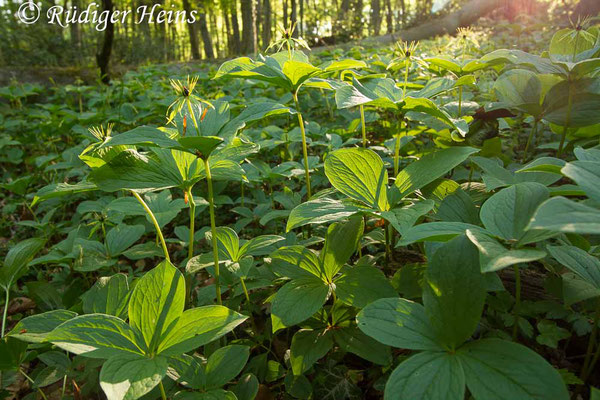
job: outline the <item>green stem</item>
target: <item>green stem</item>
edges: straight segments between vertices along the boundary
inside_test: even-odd
[[[209,206],[211,229],[212,244],[214,261],[214,267],[215,281],[217,304],[222,305],[221,290],[220,285],[219,262],[217,240],[215,217],[214,203],[214,199],[211,173],[209,164],[207,159],[204,160],[205,167],[208,190],[209,202]]]
[[[10,295],[9,288],[6,288],[5,291],[6,295],[5,296],[5,303],[3,312],[2,323],[2,329],[0,337],[4,339],[5,333],[5,327],[6,323],[8,306],[10,298]]]
[[[35,383],[33,379],[26,374],[23,370],[19,368],[19,372],[33,385]],[[44,400],[48,400],[46,396],[39,386],[37,389],[41,396]]]
[[[188,260],[193,257],[194,249],[195,227],[195,209],[196,205],[192,193],[190,186],[186,191],[190,207],[190,218],[189,231],[190,229],[189,235],[188,256]]]
[[[386,266],[388,266],[390,262],[391,258],[390,239],[389,231],[388,227],[388,223],[386,220],[383,227],[384,228],[385,246],[385,260]]]
[[[67,377],[66,373],[63,378],[63,382],[61,391],[61,395],[60,399],[62,400],[64,397],[66,389],[66,384],[68,375]]]
[[[459,88],[458,111],[458,117],[460,118],[462,115],[462,102],[463,92],[463,88],[461,85]]]
[[[394,153],[394,177],[398,176],[399,170],[399,155],[401,138],[400,131],[396,136],[395,146]]]
[[[594,355],[589,365],[585,374],[585,376],[582,376],[582,380],[585,382],[593,370],[597,362],[600,357],[600,346],[598,346]]]
[[[520,271],[518,265],[514,265],[515,281],[515,304],[513,308],[514,322],[512,336],[513,341],[516,341],[518,336],[518,322],[520,310],[521,296],[521,284]]]
[[[304,162],[307,191],[308,201],[312,197],[310,178],[308,160],[306,138],[305,129],[302,115],[300,111],[298,99],[296,91],[293,96],[297,112],[299,126],[300,126],[302,141],[303,156]]]
[[[567,111],[565,125],[563,129],[562,135],[560,143],[558,150],[557,155],[559,158],[562,154],[563,148],[570,122],[572,107],[572,99],[573,95],[572,90],[572,86],[569,82],[568,104],[567,107]]]
[[[195,128],[198,135],[199,136],[201,136],[200,133],[196,118],[195,119],[195,114],[192,108],[190,100],[188,98],[187,103],[188,109],[190,114]]]
[[[157,232],[158,237],[161,243],[162,247],[166,260],[170,262],[170,259],[168,251],[165,240],[159,225],[153,213],[145,202],[139,194],[135,191],[131,191],[135,197],[145,210],[148,215],[153,223]]]
[[[360,110],[361,125],[362,133],[362,144],[365,149],[367,145],[366,131],[366,127],[364,111],[364,107],[365,106],[361,105],[359,106]]]
[[[581,372],[581,379],[585,382],[589,374],[593,369],[593,364],[590,364],[595,344],[598,331],[598,325],[600,321],[600,298],[597,302],[596,311],[593,320],[593,325],[589,340],[585,358],[584,361]],[[600,344],[598,347],[598,351],[600,351]]]
[[[403,101],[406,96],[408,79],[409,70],[410,66],[410,63],[407,59],[406,62],[404,77],[404,84],[402,96]]]
[[[249,293],[248,292],[245,282],[243,278],[240,278],[241,285],[245,295],[247,302],[250,303]]]
[[[241,185],[241,207],[244,207],[245,188],[244,182],[242,182]]]
[[[535,120],[529,135],[528,138],[524,152],[524,154],[522,162],[523,163],[526,161],[529,147],[531,142],[533,138],[536,135],[537,131],[538,121],[536,118]]]
[[[159,382],[159,386],[161,394],[161,396],[162,400],[167,400],[167,398],[166,393],[162,382],[163,381]]]

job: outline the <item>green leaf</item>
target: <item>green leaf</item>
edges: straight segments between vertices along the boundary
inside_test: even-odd
[[[216,227],[216,235],[219,252],[219,257],[229,260],[238,261],[239,239],[237,233],[232,229],[228,227]],[[211,232],[207,230],[206,234],[207,240],[211,240],[212,236]]]
[[[335,223],[329,226],[325,240],[325,244],[320,254],[320,258],[327,282],[331,282],[333,278],[356,251],[359,241],[362,236],[364,228],[363,218],[360,216],[356,216],[345,222],[341,222]]]
[[[31,204],[33,206],[40,202],[53,198],[63,197],[64,196],[96,190],[99,188],[93,182],[83,181],[75,184],[61,183],[53,183],[45,186],[38,190],[35,195]]]
[[[402,298],[390,298],[388,299],[380,299],[370,304],[360,311],[356,318],[358,327],[367,335],[386,345],[403,349],[418,350],[431,350],[435,351],[442,350],[435,337],[433,329],[422,305]]]
[[[140,126],[130,130],[108,138],[95,150],[100,150],[104,148],[125,145],[132,145],[150,147],[175,148],[180,147],[177,141],[171,138],[168,132],[152,126]]]
[[[551,232],[538,231],[526,231],[526,228],[539,205],[547,199],[549,195],[547,188],[541,184],[530,182],[525,183],[520,183],[501,190],[486,201],[481,208],[480,217],[483,224],[488,231],[494,235],[508,241],[517,241],[521,245],[545,239],[553,235]]]
[[[600,203],[600,163],[593,161],[573,161],[566,164],[561,170],[564,175],[570,178],[580,186],[590,198]]]
[[[167,359],[161,356],[157,356],[153,358],[131,355],[122,355],[116,357],[110,358],[103,366],[100,373],[100,385],[105,393],[108,400],[132,400],[137,399],[149,392],[160,383],[162,379],[166,374],[168,366]]]
[[[368,149],[360,148],[353,148],[349,149],[340,149],[330,153],[325,160],[325,173],[332,185],[338,190],[344,194],[356,200],[363,202],[368,206],[381,211],[385,211],[388,207],[387,198],[387,187],[388,177],[387,172],[380,157],[374,152]]]
[[[487,234],[476,231],[467,230],[466,234],[473,244],[477,246],[480,256],[480,264],[482,273],[497,271],[512,265],[526,263],[544,258],[547,254],[543,251],[532,249],[527,249],[511,250],[506,248]]]
[[[145,231],[145,227],[142,225],[129,225],[121,224],[110,229],[106,235],[106,243],[108,252],[112,256],[117,256],[127,249],[136,242],[138,241]]]
[[[75,312],[64,310],[53,310],[44,313],[32,315],[21,319],[7,335],[27,342],[38,343],[45,341],[49,333],[64,322],[69,320],[77,316]]]
[[[377,299],[397,296],[397,294],[385,276],[379,269],[369,266],[356,266],[344,270],[341,276],[335,280],[335,292],[341,302],[359,308],[363,308]]]
[[[478,250],[464,234],[455,238],[439,247],[430,260],[425,275],[426,281],[423,293],[423,301],[427,315],[440,344],[449,349],[455,349],[471,337],[480,320],[485,302],[486,292],[486,286],[484,277],[480,270]]]
[[[291,212],[287,221],[286,232],[301,226],[308,224],[323,224],[341,220],[353,215],[360,211],[360,208],[355,205],[350,203],[323,197],[307,201],[295,207]]]
[[[446,174],[449,171],[459,165],[471,155],[480,150],[470,147],[452,147],[427,154],[417,161],[410,164],[398,174],[395,181],[395,185],[398,189],[400,193],[400,197],[404,197]]]
[[[547,249],[551,256],[564,266],[573,272],[585,281],[600,290],[600,259],[589,254],[585,251],[575,246],[547,246]]]
[[[185,281],[181,272],[169,262],[165,260],[138,280],[131,295],[128,311],[130,325],[142,333],[146,345],[152,353],[158,346],[160,338],[169,332],[171,327],[183,313],[185,298]]]
[[[427,351],[415,355],[400,364],[391,374],[386,384],[384,398],[385,400],[404,399],[412,399],[435,400],[441,399],[450,400],[463,400],[465,395],[465,375],[459,359],[454,355],[443,352],[435,352]]]
[[[600,297],[600,290],[593,285],[582,279],[578,275],[568,272],[561,275],[562,281],[562,296],[566,306],[570,307],[572,305],[591,298]]]
[[[207,157],[222,143],[224,139],[219,137],[211,136],[187,136],[178,138],[177,141],[182,147],[191,151],[196,155],[203,159]]]
[[[412,243],[426,241],[445,242],[453,238],[466,232],[466,230],[476,231],[484,234],[487,232],[479,226],[460,222],[430,222],[414,226],[407,230],[398,243],[397,246],[405,246]]]
[[[540,205],[526,229],[540,229],[557,232],[588,234],[600,234],[600,214],[598,209],[590,207],[584,204],[570,200],[559,196],[551,198]]]
[[[512,69],[502,74],[496,81],[493,87],[499,100],[503,106],[521,111],[537,117],[541,114],[542,110],[541,106],[542,88],[542,84],[536,73],[528,70],[520,69]]]
[[[30,238],[22,241],[12,247],[8,252],[5,257],[3,266],[0,270],[0,285],[6,291],[10,290],[10,287],[15,283],[17,279],[25,273],[28,263],[32,260],[36,253],[42,249],[45,243],[45,240],[38,238]]]
[[[90,314],[75,317],[61,324],[46,336],[46,340],[67,351],[88,357],[105,359],[118,356],[136,354],[142,356],[145,352],[145,347],[139,341],[139,333],[119,318],[103,314]]]
[[[19,369],[26,355],[27,343],[10,337],[0,340],[0,371],[17,370]]]
[[[272,301],[272,308],[271,310],[272,318],[278,318],[284,326],[292,326],[304,321],[313,315],[321,308],[328,298],[330,293],[330,287],[320,279],[314,276],[307,276],[307,277],[295,279],[287,283],[278,290]]]
[[[130,296],[127,278],[124,274],[116,274],[110,277],[103,277],[99,278],[92,288],[82,295],[83,307],[83,311],[87,314],[96,313],[109,314],[124,319],[127,317],[129,297]]]
[[[185,354],[177,356],[168,357],[169,368],[167,372],[167,375],[178,383],[186,387],[199,390],[205,388],[206,382],[205,364],[206,360],[202,357],[196,355],[192,356]]]
[[[186,353],[208,343],[214,341],[231,331],[247,319],[247,317],[223,306],[215,305],[187,309],[176,322],[175,325],[171,326],[161,339],[158,349],[158,353],[165,355],[170,355],[174,356]]]
[[[358,327],[348,327],[334,330],[333,333],[336,344],[343,350],[358,355],[358,356],[376,364],[383,365],[389,365],[392,360],[391,352],[389,347],[375,340],[361,331]]]
[[[249,347],[240,345],[230,345],[218,349],[209,357],[206,366],[206,388],[217,388],[223,386],[236,377],[243,369],[249,357]]]
[[[299,278],[311,278],[316,277],[325,282],[325,274],[322,269],[320,260],[311,250],[303,246],[296,246],[285,246],[275,251],[271,256],[271,266],[274,273],[280,276],[287,277],[294,279]]]
[[[292,339],[290,351],[290,362],[294,375],[301,375],[310,369],[314,363],[326,355],[333,346],[331,335],[328,331],[322,331],[302,329],[295,333]]]
[[[173,398],[173,400],[238,400],[236,396],[233,392],[227,391],[223,389],[215,389],[205,392],[178,392]]]
[[[245,256],[258,256],[265,255],[271,253],[273,245],[286,239],[281,236],[277,235],[263,235],[261,236],[255,237],[244,243],[240,249],[238,254],[238,258],[241,258]]]
[[[236,400],[254,400],[258,394],[259,388],[259,384],[258,380],[254,374],[248,373],[245,374],[239,379],[237,384],[232,389],[235,394],[237,398]]]
[[[555,322],[546,320],[542,320],[537,323],[537,327],[540,334],[536,337],[536,341],[541,344],[552,348],[556,349],[560,340],[564,340],[572,336],[569,331],[563,328],[557,326]]]
[[[498,339],[484,339],[467,344],[458,350],[457,354],[461,361],[465,374],[467,386],[475,399],[489,400],[502,399],[543,400],[549,399],[564,400],[569,399],[569,394],[558,372],[539,355],[525,346],[515,343]]]
[[[435,204],[432,200],[424,200],[399,208],[395,208],[390,211],[385,211],[381,213],[382,218],[389,222],[400,234],[402,236],[416,223],[418,219],[432,210]]]

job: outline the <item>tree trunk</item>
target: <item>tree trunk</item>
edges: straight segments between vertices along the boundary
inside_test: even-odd
[[[291,11],[290,20],[293,25],[297,23],[297,5],[296,0],[290,0],[291,2]],[[298,37],[298,27],[295,28],[293,35],[294,37]]]
[[[107,85],[110,83],[109,68],[110,55],[111,55],[114,36],[114,25],[111,20],[112,19],[108,17],[106,27],[104,31],[102,46],[100,50],[96,55],[97,64],[100,70],[100,74],[102,82]],[[113,4],[112,0],[102,0],[103,11],[108,11],[109,16],[112,12],[113,8]]]
[[[255,9],[256,9],[254,21],[255,20],[254,28],[255,26],[256,46],[257,51],[260,47],[259,46],[259,38],[261,38],[261,24],[263,11],[262,10],[262,4],[261,0],[253,0],[255,3]]]
[[[400,39],[406,41],[414,41],[423,40],[440,35],[449,34],[454,34],[459,27],[466,27],[476,22],[479,18],[500,7],[504,4],[504,0],[469,0],[462,8],[443,17],[435,19],[410,29],[403,30],[395,34],[390,34],[382,36],[369,38],[362,40],[358,44],[367,46],[378,45],[382,45],[396,42]],[[336,48],[347,48],[358,45],[354,42],[343,45],[337,45]],[[323,51],[330,46],[323,46],[321,47],[314,47],[312,51]]]
[[[245,53],[256,53],[256,41],[255,18],[255,0],[241,0],[242,24],[242,51]]]
[[[203,42],[204,52],[207,59],[214,59],[214,54],[211,36],[207,25],[207,21],[206,14],[203,9],[198,16],[198,21],[197,21],[200,31]]]
[[[237,6],[235,1],[232,1],[231,8],[231,16],[232,34],[232,38],[234,53],[237,54],[241,53],[242,49],[241,45],[239,25],[237,10]]]
[[[300,6],[300,15],[299,32],[300,36],[303,36],[304,34],[304,0],[299,0]]]
[[[271,13],[272,13],[270,0],[264,0],[263,5],[262,28],[262,48],[265,49],[268,47],[271,41],[271,32],[272,26]]]
[[[378,36],[380,32],[381,24],[381,4],[380,0],[371,0],[371,19],[370,28],[372,36]]]
[[[282,24],[286,29],[289,23],[288,16],[288,4],[287,0],[283,0],[282,9],[283,7],[283,24]]]
[[[191,52],[192,59],[197,60],[201,59],[199,49],[197,33],[196,28],[196,24],[190,23],[186,24],[188,28],[190,44]],[[183,0],[183,8],[187,15],[191,15],[190,14],[192,10],[190,5],[189,0]]]
[[[600,1],[596,0],[580,0],[573,11],[572,19],[576,19],[578,17],[582,17],[590,16],[592,17],[598,15],[600,12]]]
[[[82,50],[81,47],[81,32],[80,25],[76,23],[70,24],[71,43],[76,52],[76,56],[78,63],[81,61]],[[73,0],[72,5],[78,9],[82,8],[81,7],[81,0]]]
[[[387,28],[386,30],[389,35],[393,32],[393,14],[391,4],[391,0],[385,0],[385,5],[387,10],[386,17],[386,22]]]

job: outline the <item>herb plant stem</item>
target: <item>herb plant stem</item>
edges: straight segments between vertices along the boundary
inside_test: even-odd
[[[211,227],[211,235],[213,251],[214,263],[214,269],[216,293],[217,303],[222,306],[221,290],[220,285],[219,262],[217,241],[216,228],[214,204],[214,198],[211,173],[209,164],[208,159],[204,159],[205,168],[208,190],[210,219]]]
[[[534,136],[536,136],[537,132],[538,121],[536,118],[535,120],[527,140],[522,161],[523,163],[526,161],[529,147]]]
[[[462,84],[459,88],[458,107],[458,117],[460,118],[462,115],[462,103],[463,93],[463,89]]]
[[[249,304],[250,302],[249,295],[245,282],[244,278],[240,278],[241,285],[246,299]]]
[[[518,265],[514,265],[515,281],[515,304],[513,308],[514,322],[512,333],[512,337],[513,341],[516,341],[518,336],[518,323],[520,310],[521,296],[521,285],[520,270]]]
[[[159,386],[161,394],[161,396],[162,400],[167,400],[167,398],[166,393],[162,382],[163,381],[159,382]]]
[[[165,256],[166,260],[170,262],[169,252],[168,251],[165,240],[160,227],[153,213],[146,203],[138,193],[134,191],[131,191],[134,196],[146,211],[155,227],[158,236]]]
[[[366,148],[367,143],[366,132],[366,125],[364,111],[364,107],[365,106],[361,105],[359,106],[360,112],[361,123],[362,137],[362,142],[363,148]]]
[[[190,186],[186,191],[189,203],[190,209],[189,237],[188,256],[188,260],[193,257],[194,249],[194,244],[195,222],[195,209],[196,205],[192,193]]]
[[[0,337],[4,339],[5,333],[5,326],[7,317],[8,303],[9,305],[10,295],[9,288],[5,288],[5,301],[2,319],[2,329]]]
[[[567,107],[567,111],[565,125],[563,128],[562,136],[561,139],[557,153],[557,155],[559,158],[562,154],[563,149],[566,136],[569,127],[571,115],[572,107],[573,94],[571,86],[573,85],[569,84],[568,102]]]
[[[298,93],[294,92],[293,96],[296,108],[299,126],[300,126],[302,141],[303,156],[305,171],[305,175],[307,190],[307,194],[309,201],[312,196],[310,178],[308,160],[306,138],[305,129],[302,114],[301,115],[297,94]]]
[[[589,374],[592,370],[595,362],[590,363],[592,360],[593,351],[596,343],[596,339],[598,332],[598,325],[600,321],[600,299],[598,299],[597,304],[596,311],[594,315],[593,322],[592,332],[591,332],[584,361],[581,372],[581,379],[585,382]],[[600,352],[600,345],[599,345],[596,353],[597,353],[594,357],[597,361],[597,356]]]
[[[19,372],[33,385],[35,384],[35,381],[25,373],[23,369],[19,368]],[[41,396],[44,400],[48,400],[46,396],[39,386],[37,389]]]

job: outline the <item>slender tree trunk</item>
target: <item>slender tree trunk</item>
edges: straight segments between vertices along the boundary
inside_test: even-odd
[[[381,4],[380,0],[371,0],[371,31],[372,35],[377,36],[379,35],[381,26]]]
[[[391,0],[385,0],[385,5],[387,10],[386,15],[386,32],[390,35],[393,31],[393,14],[391,4]]]
[[[290,0],[291,4],[291,7],[290,20],[292,24],[296,24],[297,22],[297,5],[296,0]],[[294,31],[293,35],[294,37],[298,37],[298,29],[297,27]]]
[[[287,0],[283,0],[283,25],[286,29],[288,25],[289,24],[288,15],[288,4]]]
[[[300,15],[299,32],[301,36],[304,36],[304,0],[299,0],[300,6]]]
[[[198,16],[198,21],[197,21],[203,42],[205,57],[208,59],[213,59],[214,55],[212,41],[210,33],[208,29],[207,22],[206,14],[203,9]]]
[[[240,37],[239,20],[238,22],[237,5],[234,0],[230,6],[231,8],[231,15],[232,37],[232,41],[233,45],[234,53],[237,54],[241,53],[242,49]]]
[[[338,11],[336,21],[334,25],[336,26],[334,35],[339,35],[342,31],[346,31],[348,27],[347,24],[347,17],[350,6],[350,0],[342,0]]]
[[[81,48],[81,32],[79,24],[74,23],[70,25],[71,43],[75,51],[78,64],[81,60],[82,49]],[[81,0],[72,0],[72,5],[78,9],[81,9]]]
[[[220,45],[221,41],[219,35],[219,31],[217,27],[217,25],[216,16],[214,12],[209,13],[210,19],[210,26],[215,38],[214,45],[215,50],[215,54],[218,58],[221,53],[221,47]]]
[[[242,22],[242,51],[246,53],[256,53],[256,36],[255,23],[256,15],[255,0],[241,0]]]
[[[222,15],[222,19],[224,22],[223,26],[224,32],[227,36],[227,45],[228,55],[234,54],[235,50],[233,47],[233,38],[230,21],[227,11],[226,2],[221,2]]]
[[[262,25],[262,49],[266,49],[269,45],[271,41],[271,34],[272,22],[271,17],[272,13],[270,0],[264,0],[262,10],[263,8]]]
[[[110,83],[109,68],[110,57],[111,55],[114,36],[114,25],[109,17],[104,32],[102,46],[100,50],[96,55],[97,62],[100,72],[102,82],[108,85]],[[108,14],[112,13],[113,8],[113,4],[112,0],[102,0],[103,11],[108,11]]]
[[[197,33],[196,29],[196,25],[197,24],[193,23],[186,24],[188,28],[190,44],[191,52],[192,59],[197,60],[201,59],[199,49]],[[189,0],[183,0],[183,8],[187,15],[191,15],[190,14],[192,10],[190,5]]]

